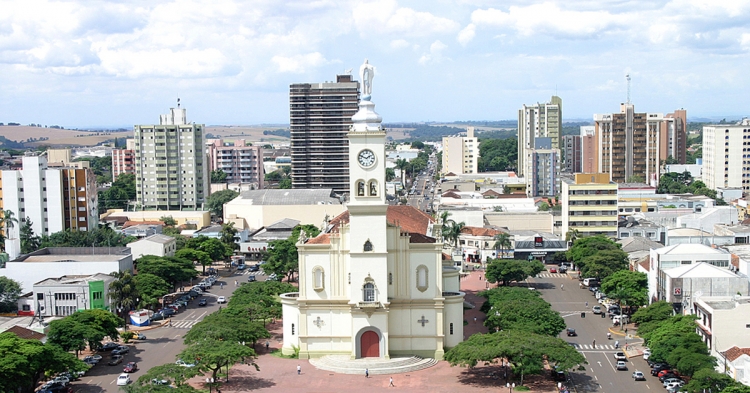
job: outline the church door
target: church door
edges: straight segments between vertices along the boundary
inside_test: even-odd
[[[372,357],[380,357],[379,350],[379,337],[377,333],[373,331],[367,331],[362,334],[360,339],[361,343],[361,358]]]

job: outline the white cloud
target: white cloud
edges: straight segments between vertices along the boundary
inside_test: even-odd
[[[354,23],[363,38],[373,35],[378,36],[384,34],[396,34],[419,37],[454,32],[460,28],[458,23],[450,19],[434,15],[429,12],[417,11],[413,9],[399,6],[395,0],[376,0],[362,3],[354,7],[353,12]]]
[[[428,53],[423,54],[419,60],[419,64],[425,65],[432,62],[438,62],[442,61],[444,57],[443,58],[442,52],[448,47],[439,40],[436,40],[430,45],[430,49]]]
[[[744,50],[750,50],[750,33],[745,33],[741,35],[740,40],[740,44]]]
[[[465,46],[475,37],[476,31],[476,24],[471,23],[460,31],[457,38],[458,42],[463,46]]]
[[[392,40],[390,43],[390,47],[394,49],[401,49],[406,48],[410,46],[409,42],[403,39],[395,39],[397,40]]]
[[[320,52],[307,53],[309,54],[291,56],[287,57],[281,56],[275,56],[270,60],[277,65],[279,73],[303,73],[326,63],[324,56]]]

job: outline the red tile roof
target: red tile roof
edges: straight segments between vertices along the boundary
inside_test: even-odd
[[[508,233],[496,229],[490,228],[477,227],[465,226],[461,231],[462,234],[468,234],[474,236],[480,236],[493,237],[501,233]]]
[[[451,189],[442,194],[441,198],[448,198],[461,199],[461,196],[458,194],[452,189]]]
[[[723,352],[723,354],[729,361],[733,361],[735,360],[744,354],[750,356],[750,348],[740,348],[736,346],[734,346]]]
[[[389,205],[387,209],[386,218],[388,224],[400,227],[403,232],[409,233],[412,237],[410,243],[426,243],[429,238],[431,243],[435,243],[435,239],[426,235],[429,226],[434,220],[431,216],[424,212],[411,206],[399,205]],[[349,222],[349,211],[347,210],[332,219],[328,224],[332,226],[329,233],[321,234],[315,238],[309,239],[306,244],[330,244],[330,231],[336,231],[341,224]]]
[[[314,238],[308,239],[309,240],[305,243],[308,244],[330,244],[330,233],[323,233]]]
[[[164,226],[165,224],[164,222],[160,221],[126,221],[123,225],[122,229],[125,229],[132,226],[141,225],[155,225]]]
[[[646,271],[650,271],[650,267],[649,260],[645,260],[645,261],[639,263],[640,266]]]
[[[43,340],[46,336],[44,334],[19,326],[14,326],[4,332],[9,332],[14,334],[20,338],[25,339]]]

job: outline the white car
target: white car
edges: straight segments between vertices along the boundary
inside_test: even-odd
[[[180,359],[178,359],[175,364],[185,367],[194,367],[195,365],[196,364],[187,363]]]
[[[226,299],[225,296],[219,296],[217,302],[217,303],[222,304],[222,303],[226,303]]]
[[[122,374],[120,374],[117,379],[117,386],[125,386],[129,384],[131,382],[130,377],[128,374],[124,373]]]

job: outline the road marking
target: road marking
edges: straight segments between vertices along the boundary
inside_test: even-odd
[[[613,365],[609,357],[607,355],[606,359],[612,368],[615,373],[617,373],[616,367]]]
[[[648,385],[646,385],[649,390],[650,388],[650,386]]]
[[[601,368],[602,366],[602,365],[601,361],[597,361],[597,363],[598,363]]]
[[[207,311],[204,311],[201,315],[196,318],[196,319],[200,319],[203,318],[204,315],[206,315]]]

